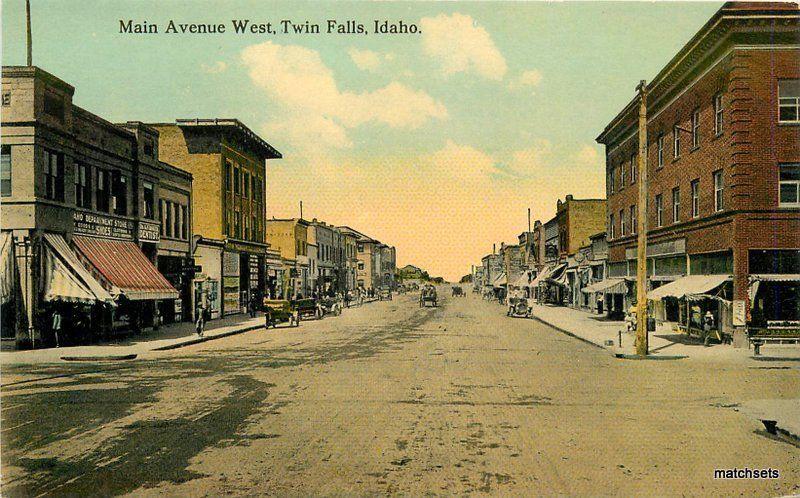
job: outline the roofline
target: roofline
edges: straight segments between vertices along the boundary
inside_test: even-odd
[[[177,126],[183,128],[203,127],[207,128],[230,129],[234,129],[240,133],[246,138],[254,142],[260,149],[266,159],[279,159],[283,157],[281,153],[251,129],[239,120],[235,118],[197,118],[189,119],[177,118],[174,123],[166,122],[161,122],[147,123],[153,126]]]
[[[726,2],[668,62],[656,75],[646,87],[649,92],[657,88],[678,65],[682,60],[686,58],[703,39],[714,31],[719,23],[726,19],[732,19],[756,15],[766,15],[776,18],[784,17],[788,18],[795,17],[800,17],[800,10],[797,3],[789,2]],[[634,107],[638,106],[639,98],[637,93],[609,123],[594,140],[599,143],[604,144],[609,135]]]
[[[62,89],[67,91],[72,97],[74,94],[75,88],[68,83],[38,66],[6,65],[2,65],[2,77],[35,77],[40,76],[47,80],[51,83],[61,87]]]

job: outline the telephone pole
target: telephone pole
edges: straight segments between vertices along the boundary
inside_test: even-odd
[[[638,171],[639,175],[638,182],[638,208],[637,229],[638,233],[637,258],[637,311],[636,354],[643,357],[648,355],[647,304],[647,293],[646,289],[647,269],[646,249],[647,243],[647,208],[648,196],[647,151],[647,89],[645,80],[641,80],[637,88],[639,95],[638,135]]]
[[[26,25],[27,47],[27,66],[32,66],[32,42],[31,21],[30,4],[30,0],[26,0]]]

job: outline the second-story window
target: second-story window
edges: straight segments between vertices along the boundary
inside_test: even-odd
[[[626,184],[626,167],[624,163],[620,163],[620,190],[622,190]]]
[[[800,162],[793,164],[783,164],[779,165],[779,205],[782,207],[800,207]]]
[[[143,216],[149,219],[153,219],[155,214],[154,212],[155,202],[154,187],[153,183],[149,182],[142,182],[143,194]]]
[[[672,188],[672,199],[673,223],[676,223],[680,221],[680,191],[679,187]]]
[[[663,167],[664,163],[664,134],[660,133],[657,138],[657,167]]]
[[[612,213],[609,218],[609,222],[610,230],[609,228],[610,238],[613,239],[616,237],[616,234],[615,217],[613,213]]]
[[[696,109],[692,115],[692,147],[696,148],[700,146],[700,110]]]
[[[232,166],[230,161],[225,160],[224,167],[224,183],[226,192],[231,192],[232,176]]]
[[[630,180],[631,184],[636,184],[638,158],[636,153],[635,153],[631,155],[630,170]]]
[[[244,189],[243,190],[243,194],[246,199],[250,199],[250,177],[249,173],[245,171],[244,173],[243,171],[243,185]]]
[[[723,171],[719,170],[713,173],[714,197],[714,208],[715,212],[722,211],[724,208],[724,184]]]
[[[127,215],[127,205],[128,189],[127,178],[118,171],[114,171],[112,174],[112,205],[114,214],[125,216]]]
[[[109,172],[101,169],[97,169],[96,180],[97,178],[96,189],[96,210],[104,212],[110,212],[110,176]]]
[[[635,205],[631,205],[629,209],[630,215],[631,234],[635,234],[637,231],[637,226],[636,207]]]
[[[188,234],[189,228],[188,213],[188,209],[186,205],[181,205],[180,210],[181,208],[181,217],[182,221],[181,228],[181,233],[180,235],[183,240],[188,240],[189,236]]]
[[[793,80],[782,80],[778,82],[779,106],[779,123],[800,123],[800,80],[795,79]]]
[[[76,163],[74,180],[75,192],[75,203],[77,207],[88,209],[91,209],[91,169],[87,164]]]
[[[680,157],[681,150],[681,146],[680,129],[678,124],[673,125],[673,157],[676,159]]]
[[[713,101],[714,112],[715,120],[715,135],[720,135],[723,131],[723,102],[722,95],[723,94],[719,93],[714,96]]]
[[[656,226],[660,228],[663,224],[663,199],[662,194],[655,195]]]
[[[47,199],[64,202],[64,162],[62,154],[46,150],[44,151],[45,169],[45,196]]]
[[[619,212],[620,224],[620,235],[624,237],[627,234],[626,227],[625,213],[623,209],[622,208]]]
[[[234,183],[234,193],[236,194],[240,194],[241,190],[240,170],[238,167],[234,167],[233,181]]]
[[[612,195],[615,191],[615,170],[617,169],[612,166],[609,173],[609,180],[610,192]]]
[[[699,215],[699,179],[691,181],[691,194],[692,214],[692,218],[697,218]]]

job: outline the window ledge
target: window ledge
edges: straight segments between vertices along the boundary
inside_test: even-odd
[[[778,126],[800,126],[800,121],[779,121],[778,124]]]

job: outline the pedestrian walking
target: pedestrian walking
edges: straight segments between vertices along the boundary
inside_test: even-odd
[[[205,307],[201,305],[198,309],[197,313],[197,317],[195,325],[196,327],[196,332],[199,337],[203,337],[204,328],[205,324]]]
[[[248,308],[249,314],[251,318],[255,318],[257,313],[257,300],[255,294],[253,294],[250,299],[248,303]]]
[[[52,330],[54,335],[56,348],[60,348],[59,336],[62,326],[62,317],[60,312],[57,309],[52,316]]]

